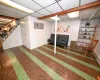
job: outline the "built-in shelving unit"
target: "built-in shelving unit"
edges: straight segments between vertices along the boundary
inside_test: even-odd
[[[92,41],[94,37],[94,33],[96,28],[96,26],[80,26],[79,32],[78,41],[77,39],[78,46],[85,46],[91,44]]]

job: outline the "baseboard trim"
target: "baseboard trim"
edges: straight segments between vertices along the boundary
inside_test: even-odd
[[[93,54],[95,57],[100,67],[100,60],[94,51]]]

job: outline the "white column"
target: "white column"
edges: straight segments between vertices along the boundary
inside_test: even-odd
[[[56,54],[56,37],[57,25],[57,18],[55,21],[55,37],[54,48],[54,54]]]

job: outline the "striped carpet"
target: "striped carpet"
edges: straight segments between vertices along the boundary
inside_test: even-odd
[[[49,44],[42,46],[38,48],[31,50],[30,50],[23,46],[17,47],[10,49],[3,51],[5,52],[0,53],[1,67],[1,80],[96,80],[96,77],[99,76],[100,76],[100,68],[95,59],[93,55],[91,54],[87,55],[89,56],[84,56],[84,52],[78,50],[64,49],[60,47],[57,47],[57,53],[55,56],[53,52],[54,47],[51,45],[47,45]]]

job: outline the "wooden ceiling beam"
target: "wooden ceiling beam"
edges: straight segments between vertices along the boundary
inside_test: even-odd
[[[63,15],[67,13],[78,11],[90,8],[98,6],[100,6],[100,0],[97,1],[83,5],[81,5],[81,6],[70,9],[59,12],[52,14],[40,17],[37,18],[40,20],[44,19],[58,15],[59,17],[59,15]]]
[[[0,18],[9,19],[13,20],[14,19],[18,20],[18,18],[12,17],[1,15],[0,14]]]

